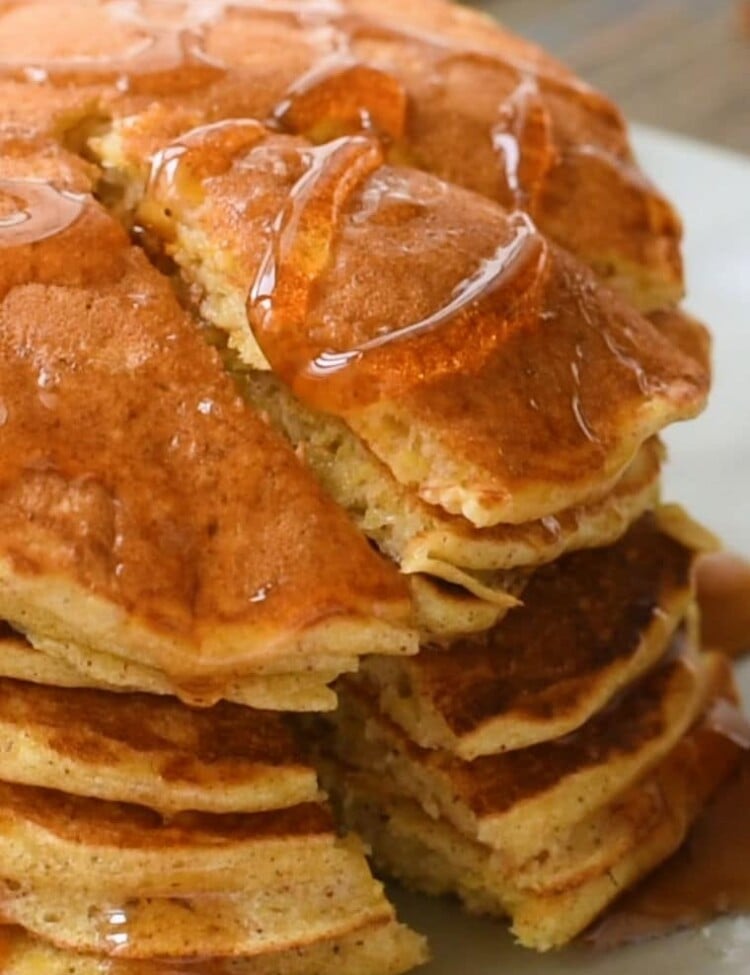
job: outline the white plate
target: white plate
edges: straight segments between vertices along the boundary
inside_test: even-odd
[[[689,285],[688,308],[712,325],[715,337],[716,390],[709,410],[697,421],[670,432],[668,438],[671,460],[666,481],[666,497],[683,502],[694,514],[723,535],[729,545],[750,555],[750,159],[636,126],[633,139],[644,167],[676,203],[685,219],[687,272]],[[514,947],[501,925],[467,918],[452,904],[396,892],[395,897],[404,918],[430,937],[435,959],[424,971],[425,975],[656,975],[748,975],[750,971],[750,919],[729,919],[705,928],[599,956],[573,949],[551,956],[539,956]],[[743,680],[746,697],[750,702],[750,666],[745,666]]]

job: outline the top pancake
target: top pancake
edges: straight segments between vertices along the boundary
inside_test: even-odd
[[[381,146],[373,138],[353,137],[313,148],[296,138],[275,134],[250,120],[231,120],[184,134],[159,152],[138,217],[160,240],[202,298],[201,314],[227,332],[244,361],[257,365],[266,360],[305,404],[343,418],[400,481],[426,500],[479,526],[535,520],[602,495],[613,485],[644,441],[669,423],[695,415],[703,406],[710,379],[704,366],[598,282],[586,268],[542,237],[522,213],[510,214],[485,199],[411,169],[385,165]],[[143,163],[128,124],[96,144],[106,166],[116,169],[130,199],[144,181]],[[137,124],[164,132],[171,116],[158,114]],[[250,292],[247,317],[242,305]]]
[[[160,4],[146,0],[112,5],[98,0],[40,0],[8,5],[0,22],[0,69],[6,80],[2,100],[15,127],[27,130],[38,116],[37,83],[48,81],[50,105],[70,120],[67,87],[73,83],[98,105],[101,115],[125,114],[160,99],[174,102],[193,114],[196,123],[234,116],[270,119],[321,142],[348,131],[374,130],[388,143],[390,155],[533,215],[543,230],[625,290],[640,307],[659,307],[676,301],[681,295],[680,224],[672,209],[636,167],[622,118],[614,106],[546,54],[475,13],[438,0],[407,4],[396,0],[243,0]],[[10,105],[29,99],[30,107],[19,115]],[[55,32],[43,29],[53,15]]]
[[[63,160],[20,155],[0,158],[0,205],[8,223],[0,229],[0,337],[2,378],[0,504],[0,614],[18,628],[57,641],[89,646],[159,668],[178,681],[252,672],[255,665],[280,657],[296,660],[301,672],[306,660],[380,650],[401,651],[415,644],[408,626],[409,598],[396,573],[371,551],[340,509],[329,501],[289,448],[237,394],[220,361],[180,307],[169,284],[90,196],[79,172]]]

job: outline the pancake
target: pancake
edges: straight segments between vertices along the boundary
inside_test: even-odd
[[[216,676],[241,678],[262,661],[294,659],[301,672],[314,657],[350,659],[361,652],[402,652],[415,649],[416,635],[409,627],[409,597],[396,572],[374,553],[337,507],[331,503],[288,447],[237,394],[216,353],[203,342],[165,280],[129,242],[121,228],[76,184],[35,182],[36,158],[0,159],[6,202],[23,197],[30,215],[4,252],[0,285],[0,335],[5,373],[0,441],[5,456],[0,497],[0,614],[17,628],[64,645],[88,646],[165,672],[174,686]],[[323,558],[328,572],[317,571]]]
[[[346,820],[368,840],[379,868],[414,889],[433,895],[456,894],[470,913],[511,918],[513,933],[523,946],[541,951],[562,947],[582,932],[610,903],[678,849],[706,801],[726,779],[736,763],[740,750],[730,739],[696,725],[653,771],[607,805],[573,827],[553,857],[546,851],[521,869],[507,870],[496,852],[453,827],[445,818],[434,820],[415,801],[387,790],[382,778],[341,768],[333,775],[346,792],[342,800]]]
[[[282,716],[223,703],[204,711],[191,710],[173,699],[137,694],[114,695],[106,691],[62,689],[0,678],[0,728],[5,744],[0,755],[0,780],[62,790],[70,794],[140,804],[169,815],[185,809],[219,813],[250,812],[287,807],[319,799],[314,772],[305,760],[288,722]]]
[[[340,938],[324,941],[288,952],[243,959],[221,959],[190,963],[190,972],[196,975],[352,975],[398,975],[424,961],[426,953],[423,941],[407,928],[393,921],[376,924]],[[182,975],[186,966],[166,961],[141,962],[76,954],[55,948],[16,927],[5,927],[0,934],[0,954],[6,975],[105,975]]]
[[[328,809],[316,802],[253,814],[216,815],[184,812],[167,819],[143,807],[73,796],[51,790],[4,783],[0,784],[0,815],[3,825],[1,844],[2,875],[8,888],[22,884],[44,893],[63,892],[74,877],[76,890],[104,903],[108,898],[153,897],[252,894],[268,887],[280,892],[285,884],[287,897],[295,883],[322,887],[333,877],[370,886],[370,893],[380,891],[370,876],[356,840],[339,841]]]
[[[528,746],[569,734],[609,703],[619,692],[648,670],[662,655],[693,600],[691,576],[697,553],[659,528],[658,516],[644,516],[616,545],[571,554],[535,572],[522,593],[523,604],[486,635],[452,643],[449,650],[426,650],[400,665],[378,657],[365,663],[364,680],[377,693],[380,710],[403,728],[412,740],[425,748],[444,748],[465,759]]]
[[[62,948],[120,958],[189,960],[193,958],[249,957],[294,950],[325,940],[340,938],[362,928],[391,920],[392,910],[382,896],[372,905],[348,875],[319,884],[261,888],[248,894],[202,896],[190,898],[138,899],[110,904],[78,894],[28,893],[22,888],[1,891],[4,917]]]
[[[647,442],[609,494],[596,502],[559,512],[556,517],[523,524],[477,528],[465,519],[428,504],[398,482],[387,468],[342,422],[307,409],[268,372],[239,372],[243,389],[257,408],[266,412],[303,456],[333,498],[347,510],[359,528],[408,574],[428,574],[463,587],[489,602],[492,595],[514,591],[514,569],[527,569],[553,560],[571,549],[607,544],[617,538],[644,510],[654,506],[658,497],[660,468],[665,451],[656,439]],[[488,585],[488,572],[498,573],[497,582]]]
[[[290,952],[291,971],[318,973],[317,962],[326,962],[326,944],[335,956],[338,941],[353,959],[361,953],[369,965],[382,949],[384,971],[402,971],[425,959],[422,939],[396,924],[393,909],[372,877],[357,839],[339,839],[329,810],[316,802],[251,814],[215,815],[193,812],[178,813],[167,819],[141,806],[69,795],[57,791],[1,782],[0,795],[0,912],[54,945],[119,958],[173,958],[177,964],[200,958],[209,971],[219,971],[221,958],[237,959],[236,971],[245,972],[244,958],[257,958],[257,971],[284,970],[285,952]]]
[[[623,118],[612,104],[545,53],[478,14],[438,0],[403,5],[399,0],[349,0],[315,3],[109,4],[66,0],[63,17],[58,0],[39,0],[5,8],[0,24],[0,81],[4,86],[1,120],[35,130],[77,133],[74,92],[96,120],[132,114],[159,101],[198,124],[242,116],[268,120],[318,141],[362,130],[378,133],[393,159],[430,170],[440,177],[532,214],[545,233],[582,258],[641,307],[658,308],[676,302],[681,295],[680,224],[675,212],[636,166]],[[38,116],[41,87],[57,126]],[[56,16],[56,32],[43,29]]]
[[[200,310],[208,322],[224,330],[246,364],[268,364],[305,404],[343,419],[400,481],[426,501],[481,526],[532,521],[602,496],[619,478],[643,442],[670,423],[696,415],[704,404],[709,378],[700,364],[597,281],[584,267],[539,234],[525,215],[509,214],[483,198],[405,167],[386,165],[379,142],[363,137],[341,139],[316,149],[295,138],[273,133],[250,120],[230,120],[184,134],[158,152],[137,221],[160,239],[192,288],[205,295]],[[116,167],[118,151],[99,142],[104,164]],[[497,402],[496,390],[503,389],[502,410]]]
[[[11,631],[6,635],[0,631],[0,676],[63,688],[98,688],[113,692],[141,691],[154,695],[173,695],[179,691],[181,697],[193,706],[211,706],[222,698],[251,708],[286,711],[317,711],[332,710],[336,704],[335,692],[326,684],[341,673],[340,667],[324,672],[289,674],[265,674],[221,681],[213,685],[204,680],[198,685],[176,688],[165,675],[158,671],[109,654],[100,654],[68,644],[64,656],[42,652],[18,634]],[[49,647],[49,641],[38,641]]]
[[[362,687],[347,687],[335,719],[335,731],[330,746],[341,761],[380,775],[402,795],[417,801],[431,816],[443,817],[463,833],[501,851],[506,864],[523,863],[569,830],[574,823],[608,803],[659,763],[704,710],[715,672],[723,658],[699,657],[677,642],[677,657],[670,657],[575,733],[525,749],[481,757],[467,763],[443,751],[420,749],[395,725],[377,711],[376,702]]]

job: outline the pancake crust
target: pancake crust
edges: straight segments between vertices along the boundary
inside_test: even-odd
[[[347,687],[336,721],[336,734],[330,747],[342,761],[373,771],[390,780],[400,793],[417,800],[431,816],[444,817],[461,831],[500,851],[507,863],[522,863],[538,851],[540,845],[565,833],[573,823],[606,804],[661,761],[704,710],[715,670],[720,666],[715,657],[671,657],[576,732],[561,739],[510,752],[484,756],[467,763],[445,752],[420,748],[376,710],[376,702],[361,688]]]
[[[658,515],[644,517],[620,541],[611,547],[574,553],[536,571],[522,593],[523,604],[486,635],[453,643],[448,651],[426,650],[402,665],[375,658],[365,665],[366,682],[377,690],[380,709],[403,728],[414,742],[426,748],[444,748],[467,760],[510,749],[522,748],[571,733],[602,708],[618,693],[650,668],[662,655],[693,599],[691,579],[696,553],[659,529]]]
[[[226,959],[191,962],[189,971],[195,975],[352,975],[398,975],[424,962],[427,954],[424,939],[394,921],[370,925],[342,938],[324,940],[304,948],[243,959]],[[182,975],[185,965],[163,961],[142,962],[77,954],[56,948],[14,927],[5,927],[0,934],[0,957],[5,975],[94,975]]]
[[[478,14],[438,0],[405,5],[395,0],[343,0],[339,3],[165,5],[110,5],[89,0],[67,1],[60,17],[60,0],[39,0],[9,7],[0,21],[0,78],[7,90],[1,117],[25,131],[54,131],[38,102],[59,119],[57,130],[71,125],[71,108],[86,100],[92,116],[125,116],[159,101],[200,123],[238,116],[266,119],[318,141],[361,130],[376,131],[389,146],[389,155],[533,215],[545,233],[581,257],[643,307],[656,308],[675,302],[681,295],[680,222],[671,208],[636,166],[622,117],[612,104],[544,52]],[[57,18],[55,32],[44,31],[52,9]],[[21,84],[26,66],[37,68],[27,84]],[[47,82],[39,99],[39,77],[44,70]]]
[[[740,751],[730,739],[698,726],[690,731],[655,770],[605,807],[575,826],[555,854],[544,851],[537,860],[509,873],[491,849],[462,833],[444,819],[434,820],[415,801],[386,791],[382,779],[340,768],[331,772],[345,794],[342,800],[346,821],[367,839],[379,868],[412,888],[433,895],[456,894],[470,913],[511,918],[513,932],[523,946],[543,951],[561,947],[577,936],[615,899],[678,849],[706,801],[731,773]],[[728,668],[724,673],[725,680],[731,680]]]
[[[7,635],[0,627],[0,676],[54,687],[71,688],[94,688],[123,693],[138,691],[160,696],[174,695],[178,690],[161,671],[107,654],[99,654],[66,645],[66,652],[60,657],[58,644],[53,644],[57,653],[42,652],[9,628]],[[322,711],[335,709],[336,703],[335,692],[326,685],[341,673],[338,667],[329,671],[292,674],[264,674],[216,683],[213,688],[205,680],[192,689],[181,686],[178,693],[191,705],[204,707],[213,705],[223,698],[250,708],[286,711]],[[49,647],[49,641],[41,641],[37,640]]]
[[[303,671],[306,658],[414,649],[415,635],[408,629],[409,597],[396,573],[377,557],[278,437],[237,394],[219,361],[179,306],[167,281],[132,247],[117,223],[84,193],[71,223],[45,239],[5,249],[0,275],[0,342],[5,373],[0,441],[5,459],[0,487],[0,613],[17,627],[57,641],[91,646],[165,671],[176,685],[205,677],[252,673],[255,662],[294,656]],[[0,160],[0,176],[20,180],[23,193],[38,168],[34,157]],[[33,209],[34,222],[47,212]],[[317,571],[322,557],[328,572]]]
[[[316,780],[288,723],[279,715],[221,703],[206,711],[193,710],[172,699],[139,694],[116,694],[105,691],[62,689],[0,678],[0,729],[5,745],[0,754],[0,778],[4,781],[61,790],[71,794],[141,804],[169,815],[187,809],[218,813],[250,812],[287,807],[319,799]]]
[[[362,138],[343,139],[316,150],[290,137],[271,134],[251,121],[233,120],[192,131],[165,148],[158,157],[138,219],[162,238],[188,280],[206,295],[201,312],[226,332],[246,363],[259,364],[258,349],[303,402],[342,417],[403,484],[413,486],[424,499],[481,526],[538,519],[601,494],[618,478],[642,442],[670,422],[693,415],[703,404],[709,381],[700,364],[594,280],[584,268],[538,235],[525,218],[413,170],[383,165],[379,145]],[[249,331],[242,304],[249,288],[251,292]],[[305,255],[319,245],[315,260],[305,264]],[[502,412],[494,394],[504,389]]]

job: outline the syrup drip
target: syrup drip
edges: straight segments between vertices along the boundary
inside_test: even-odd
[[[21,204],[17,210],[0,218],[0,248],[27,245],[44,240],[62,232],[75,223],[84,211],[86,196],[57,188],[49,182],[23,179],[0,179],[0,197],[7,196]]]
[[[244,150],[251,149],[267,137],[268,130],[253,119],[228,119],[198,127],[186,133],[177,141],[156,152],[152,157],[147,186],[147,195],[156,192],[157,183],[167,195],[178,189],[181,164],[192,149],[210,144],[216,146],[220,145],[222,152],[214,154],[208,153],[201,155],[202,170],[201,177],[207,176],[206,165],[211,165],[213,174],[229,165],[224,160]]]
[[[331,129],[339,135],[348,132],[361,132],[378,134],[387,140],[396,141],[405,134],[408,97],[404,86],[392,75],[358,61],[350,53],[327,58],[291,86],[285,99],[273,112],[274,120],[289,131],[303,132],[315,142],[326,141],[326,136]]]
[[[134,28],[143,35],[124,51],[117,54],[63,57],[31,62],[0,61],[0,72],[17,76],[34,83],[58,82],[66,83],[72,78],[83,81],[115,80],[120,90],[128,91],[139,77],[162,75],[189,69],[188,85],[206,83],[226,71],[226,65],[212,59],[205,49],[206,30],[222,11],[223,5],[210,2],[191,3],[187,0],[168,0],[168,4],[194,16],[188,25],[158,23],[145,12],[146,0],[110,0],[105,8],[113,22],[113,29],[118,30],[124,26]]]
[[[359,360],[367,353],[383,347],[392,342],[405,340],[447,324],[454,320],[469,307],[477,303],[508,283],[509,279],[515,278],[517,262],[525,258],[530,239],[535,235],[535,229],[527,216],[519,212],[511,215],[512,240],[499,246],[492,257],[481,262],[476,272],[457,286],[449,303],[418,322],[390,331],[371,340],[350,351],[339,353],[322,352],[309,367],[311,375],[318,377],[326,376]]]
[[[345,206],[354,192],[380,167],[384,156],[378,142],[361,136],[341,139],[307,152],[307,168],[290,193],[288,203],[276,221],[273,237],[251,288],[248,301],[248,316],[256,339],[273,367],[306,402],[331,409],[333,400],[355,398],[358,404],[377,399],[388,380],[388,368],[379,369],[382,354],[397,343],[401,347],[399,377],[402,381],[404,345],[416,380],[422,383],[430,370],[417,357],[416,340],[464,320],[488,297],[509,285],[509,304],[518,299],[520,276],[531,268],[534,281],[538,280],[545,250],[528,216],[517,211],[508,220],[508,234],[491,257],[481,261],[476,269],[456,286],[446,304],[422,319],[399,328],[382,327],[374,337],[351,348],[326,349],[309,336],[308,314],[314,299],[324,291],[324,276],[331,262]],[[443,361],[433,364],[432,372],[446,367]]]
[[[702,641],[705,646],[722,651],[734,657],[750,651],[750,562],[737,555],[721,552],[702,556],[697,563],[697,593],[701,614]]]
[[[329,13],[331,30],[327,58],[293,83],[272,117],[293,132],[302,133],[317,142],[330,137],[331,127],[338,125],[337,135],[353,129],[359,119],[359,131],[373,131],[394,142],[406,134],[408,94],[404,85],[396,75],[362,61],[355,52],[357,42],[366,38],[414,44],[420,56],[431,62],[434,84],[442,86],[447,69],[464,61],[517,74],[517,87],[500,106],[496,122],[490,127],[489,138],[498,157],[506,192],[513,206],[532,212],[546,176],[558,157],[552,135],[552,121],[541,95],[538,78],[551,88],[573,90],[600,110],[612,112],[608,102],[576,78],[545,70],[544,65],[479,47],[460,48],[459,42],[389,22],[374,20],[362,14],[341,11],[340,7]],[[244,8],[268,10],[267,6],[249,1]]]
[[[255,335],[262,347],[270,339],[296,336],[299,344],[304,344],[305,319],[313,287],[328,266],[343,208],[352,192],[383,163],[382,151],[374,140],[361,137],[339,139],[306,152],[308,168],[293,188],[287,205],[274,222],[274,236],[250,291],[248,312]]]
[[[535,211],[538,196],[542,189],[548,172],[557,157],[552,136],[552,121],[541,97],[537,80],[530,76],[521,77],[519,85],[501,107],[498,120],[492,130],[492,144],[501,161],[506,189],[516,207],[526,209],[530,214]]]

